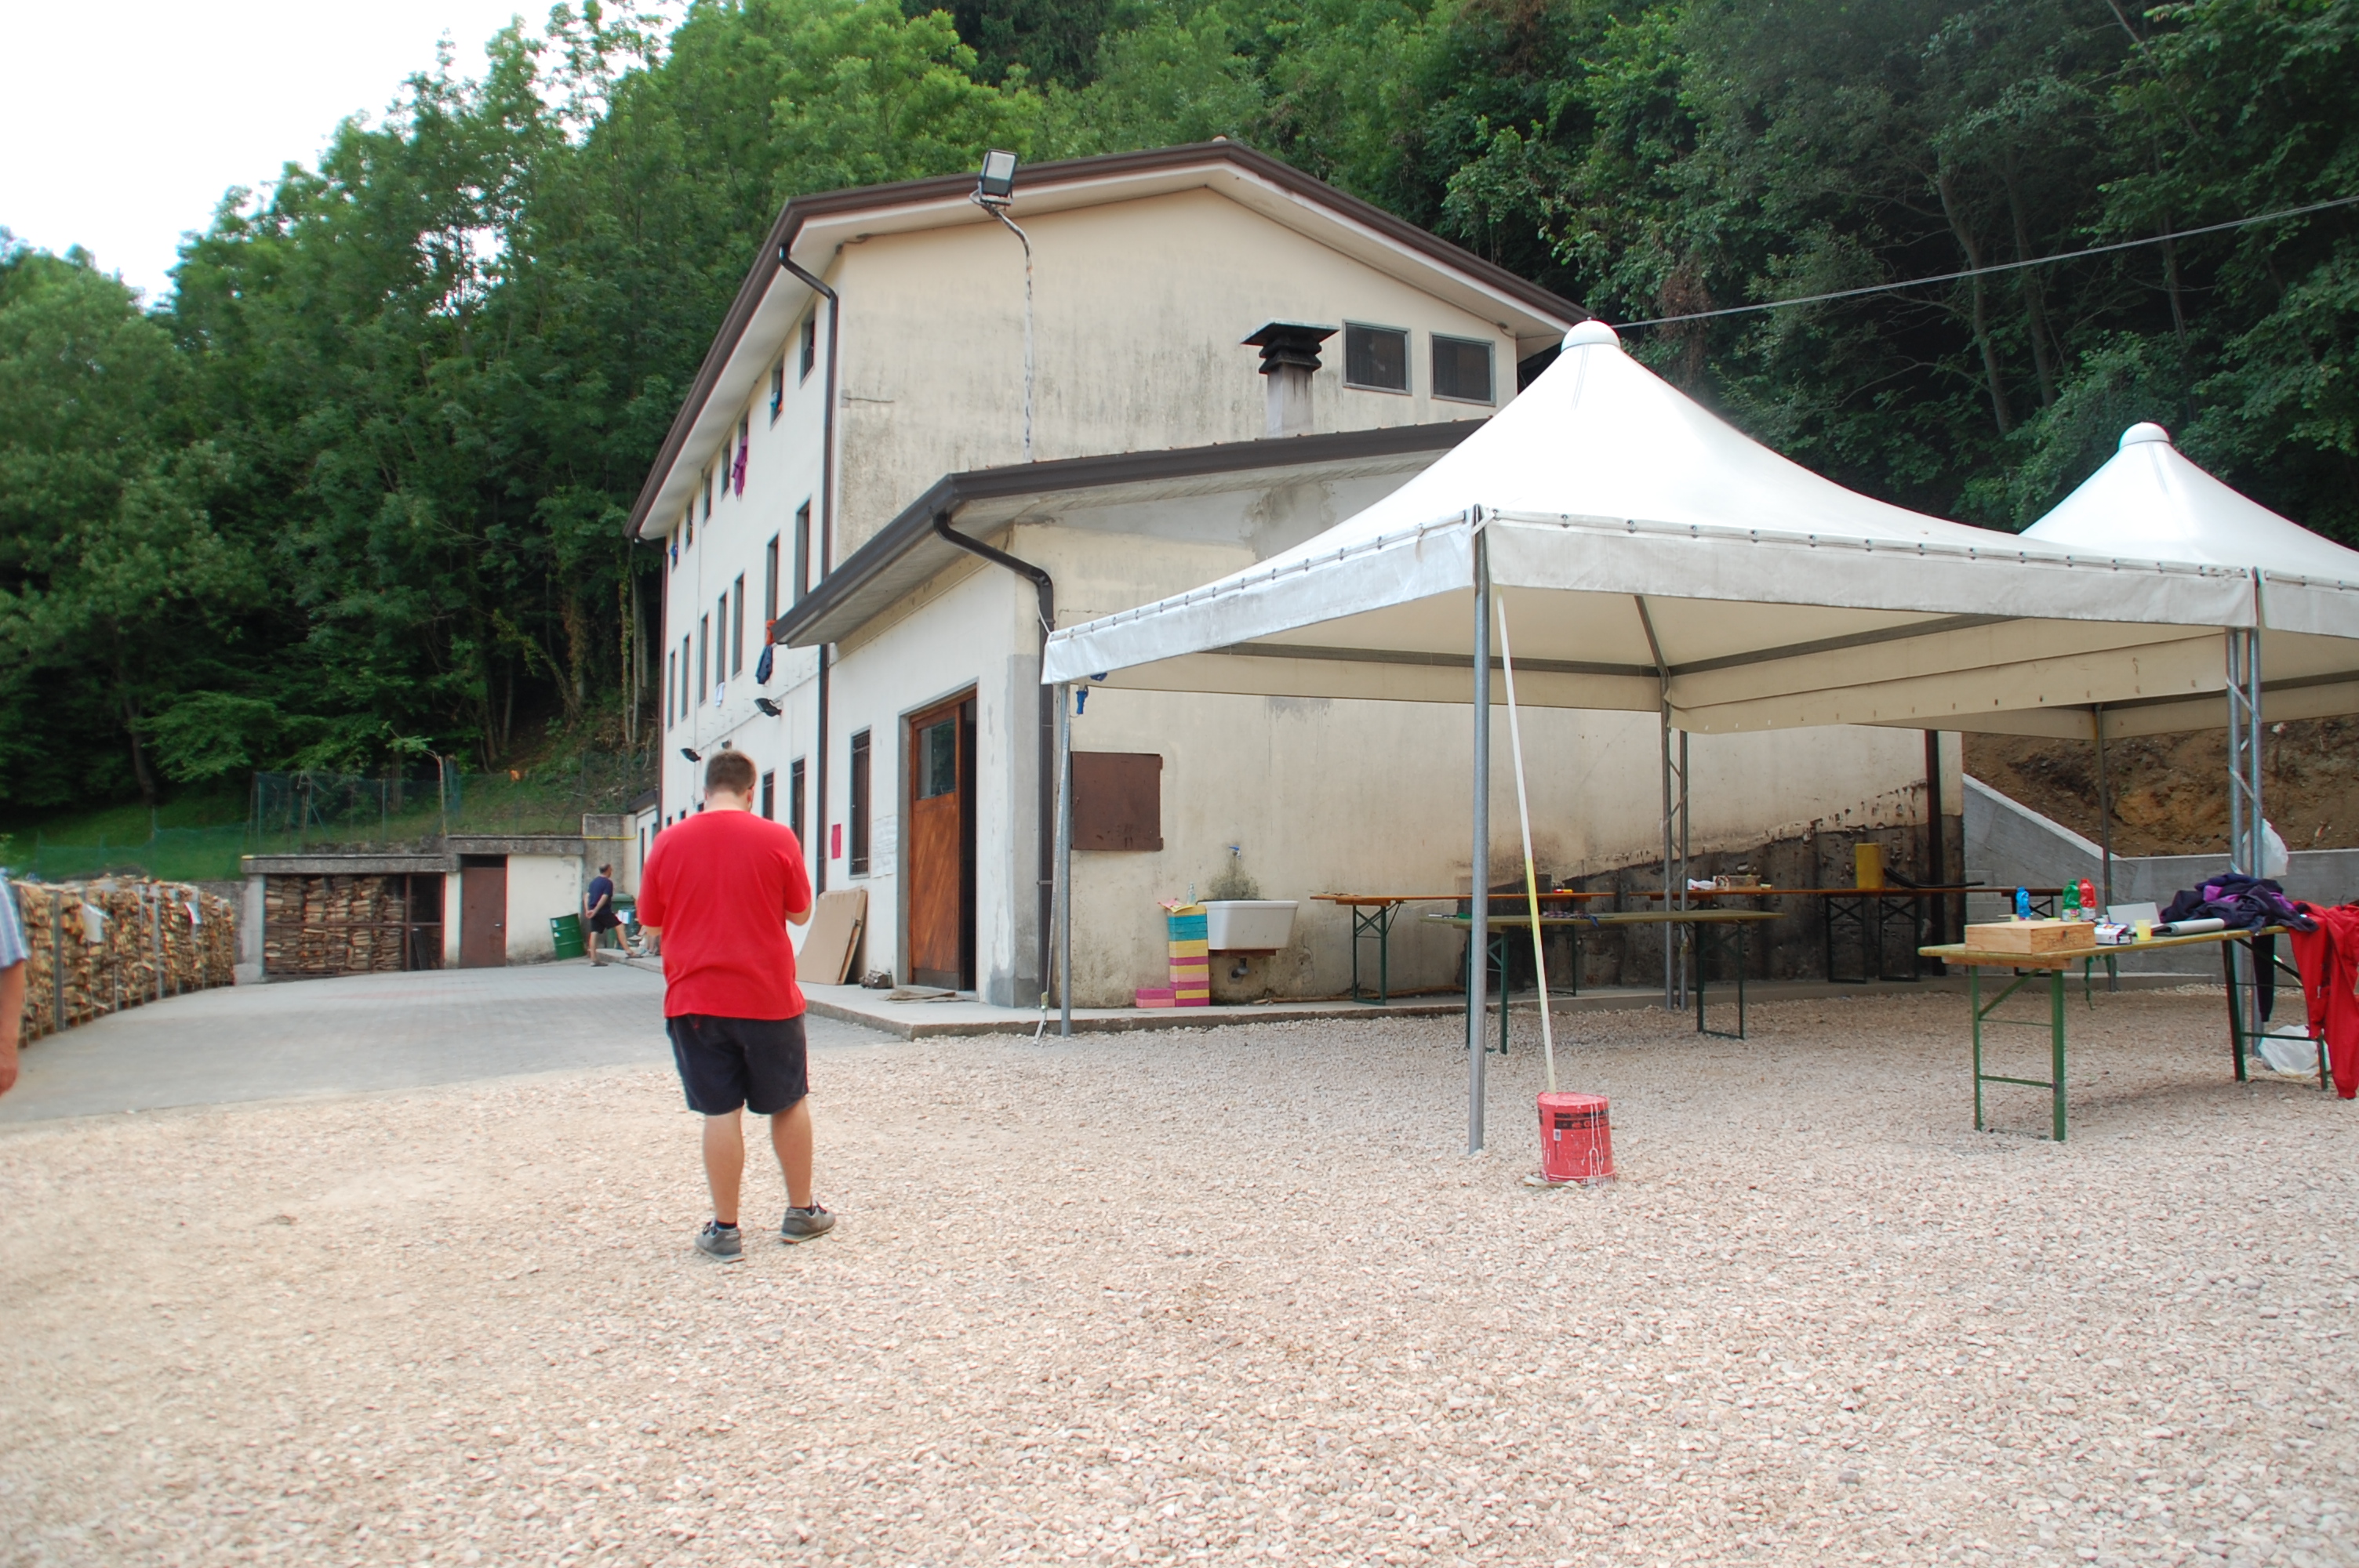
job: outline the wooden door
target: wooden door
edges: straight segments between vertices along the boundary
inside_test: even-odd
[[[908,795],[904,815],[908,970],[913,983],[957,989],[973,988],[972,698],[960,698],[914,717],[908,722]]]
[[[462,862],[461,968],[505,967],[507,870],[505,858],[468,858]]]

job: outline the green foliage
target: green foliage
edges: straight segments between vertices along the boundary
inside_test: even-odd
[[[966,170],[995,145],[1039,159],[1226,135],[1257,145],[1624,323],[1788,298],[2062,253],[2359,192],[2359,0],[698,0],[668,33],[635,9],[590,2],[495,39],[482,81],[422,72],[388,119],[343,125],[315,169],[290,166],[260,193],[235,190],[183,255],[171,300],[150,311],[81,256],[0,251],[0,810],[220,785],[255,769],[374,770],[434,754],[495,764],[554,727],[614,745],[655,560],[625,546],[620,524],[712,335],[785,200],[804,191]],[[2359,211],[2343,211],[1944,285],[1626,331],[1632,350],[1758,437],[1847,484],[1921,509],[2020,527],[2102,462],[2126,423],[2153,417],[2228,481],[2322,532],[2359,542]]]

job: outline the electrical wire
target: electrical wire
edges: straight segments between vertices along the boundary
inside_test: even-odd
[[[2147,237],[2090,247],[2083,250],[1973,268],[1900,281],[1703,311],[1612,324],[1617,330],[1722,318],[1854,297],[2014,271],[2270,222],[2359,203],[2358,194],[2287,210]]]

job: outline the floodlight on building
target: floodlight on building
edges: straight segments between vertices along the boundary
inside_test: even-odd
[[[769,717],[780,717],[783,709],[776,701],[765,697],[755,698],[755,705],[758,710]]]
[[[682,746],[679,750],[679,754],[686,760],[692,763],[701,761],[701,753],[691,747]]]
[[[987,203],[1004,203],[1011,199],[1018,160],[1016,155],[1011,152],[995,149],[987,152],[983,163],[974,197],[977,201]]]

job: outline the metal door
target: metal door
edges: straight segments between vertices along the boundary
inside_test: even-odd
[[[460,962],[462,968],[505,967],[506,961],[506,928],[507,870],[505,857],[467,858],[462,860],[462,916]]]
[[[904,816],[907,855],[907,922],[909,978],[916,983],[963,989],[973,987],[973,699],[964,697],[916,716],[908,722],[908,796]]]

